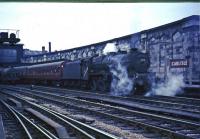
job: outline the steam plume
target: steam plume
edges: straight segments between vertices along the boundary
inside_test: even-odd
[[[121,61],[122,57],[111,57],[110,59],[112,63],[109,67],[110,67],[110,71],[112,74],[112,76],[113,80],[112,78],[111,89],[111,95],[116,95],[114,96],[122,95],[126,95],[130,93],[133,87],[133,81],[128,77],[127,68],[121,64]]]
[[[104,49],[103,50],[103,54],[106,55],[111,52],[117,52],[118,50],[117,45],[116,47],[115,43],[107,43]]]
[[[166,82],[162,83],[155,84],[155,82],[153,83],[151,91],[147,92],[145,96],[161,95],[164,96],[174,96],[180,93],[181,93],[181,89],[184,85],[183,79],[183,75],[175,75],[171,73],[169,73],[167,77],[167,78]]]
[[[112,56],[109,56],[110,62],[111,60],[110,66],[109,64],[110,71],[112,74],[112,80],[110,89],[111,91],[111,95],[115,95],[116,96],[121,95],[125,95],[129,94],[132,90],[133,86],[133,80],[128,77],[127,67],[126,66],[122,64],[122,61],[123,55],[116,55]],[[107,44],[103,51],[104,54],[108,54],[110,52],[117,52],[118,50],[117,46],[114,43],[110,44],[111,43]],[[125,46],[123,47],[129,49],[127,48],[129,47]]]

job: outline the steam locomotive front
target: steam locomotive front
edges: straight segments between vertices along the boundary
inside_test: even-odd
[[[137,91],[138,92],[143,92],[148,90],[150,86],[150,84],[148,78],[148,71],[150,64],[149,57],[147,53],[143,53],[133,49],[126,55],[124,57],[122,61],[122,64],[126,66],[129,78],[131,78],[133,82],[133,89]]]
[[[98,89],[101,90],[107,90],[107,89],[104,88],[111,88],[109,90],[112,92],[128,92],[127,87],[130,93],[131,90],[139,89],[138,88],[145,90],[148,83],[147,80],[147,73],[149,66],[149,59],[147,54],[139,52],[137,49],[133,49],[129,52],[124,51],[112,52],[102,56],[93,58],[89,69],[89,75],[91,80],[93,84],[95,83],[97,87],[102,86],[98,88],[103,88],[105,89]],[[105,86],[109,86],[110,87],[105,87]],[[106,85],[101,85],[104,84]]]

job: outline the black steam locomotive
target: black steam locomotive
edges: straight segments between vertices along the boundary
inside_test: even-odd
[[[114,68],[115,66],[113,62],[113,58],[117,59],[116,63],[120,62],[121,65],[126,68],[127,73],[129,78],[133,79],[133,88],[139,90],[146,90],[149,88],[148,75],[148,69],[150,65],[149,58],[147,53],[143,53],[135,49],[131,49],[130,52],[121,51],[116,53],[109,53],[108,55],[96,56],[90,58],[72,61],[67,60],[58,62],[41,64],[26,66],[17,67],[5,68],[0,71],[1,82],[13,83],[14,84],[18,83],[41,84],[55,85],[56,84],[61,86],[72,87],[76,87],[76,88],[80,87],[87,88],[93,90],[106,91],[110,90],[111,83],[113,79],[111,68]],[[120,72],[119,69],[116,69],[117,72]]]

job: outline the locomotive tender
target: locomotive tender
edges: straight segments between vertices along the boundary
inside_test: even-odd
[[[134,48],[129,51],[131,52],[122,51],[115,53],[113,52],[107,55],[95,56],[90,58],[73,61],[63,61],[51,63],[40,64],[28,66],[5,68],[0,71],[1,72],[0,77],[1,75],[1,82],[5,83],[5,82],[14,84],[19,83],[42,84],[54,85],[56,84],[61,86],[72,87],[81,87],[93,90],[107,91],[110,90],[110,85],[112,81],[112,74],[110,71],[110,66],[112,61],[111,58],[121,57],[120,63],[127,68],[128,76],[133,79],[134,85],[134,89],[146,90],[149,88],[148,75],[148,69],[150,65],[149,57],[147,53],[143,53],[138,50]]]

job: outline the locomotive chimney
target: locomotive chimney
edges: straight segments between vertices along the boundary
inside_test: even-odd
[[[45,46],[42,46],[42,53],[45,53]]]
[[[49,42],[49,54],[51,51],[51,42]]]

